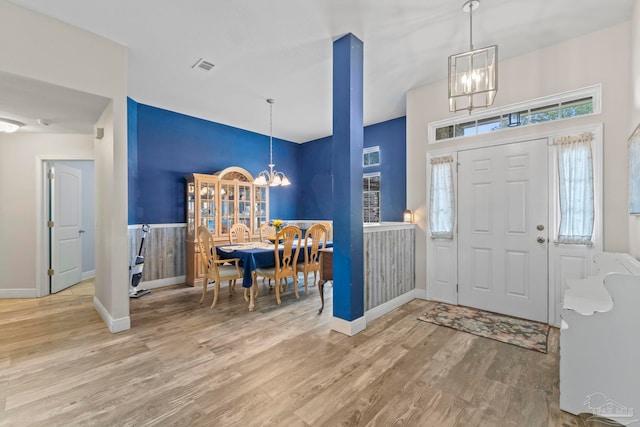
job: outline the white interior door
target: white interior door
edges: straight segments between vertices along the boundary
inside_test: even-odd
[[[67,288],[81,281],[82,273],[81,217],[81,171],[61,164],[56,164],[54,173],[53,186],[53,191],[51,196],[53,225],[51,237],[51,265],[54,272],[51,282],[51,292],[55,293]]]
[[[458,172],[458,304],[547,323],[548,317],[548,161],[546,140],[537,140],[458,152],[459,167]]]

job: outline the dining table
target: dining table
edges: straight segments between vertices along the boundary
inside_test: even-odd
[[[239,258],[241,267],[243,268],[243,277],[242,284],[243,288],[252,288],[253,282],[252,274],[255,269],[265,267],[271,267],[275,265],[275,244],[268,242],[248,242],[244,243],[226,244],[216,246],[216,252],[219,258],[223,260],[226,259]],[[298,262],[304,262],[304,251],[300,250],[298,258]],[[250,309],[253,309],[253,292],[250,292],[251,298]],[[334,242],[326,241],[326,247],[332,247]],[[280,253],[284,252],[284,247],[280,245]],[[308,249],[312,243],[307,246]]]

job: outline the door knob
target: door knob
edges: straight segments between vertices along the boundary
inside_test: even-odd
[[[536,226],[537,230],[542,231],[544,230],[544,225],[540,224]]]
[[[80,229],[79,232],[79,234],[85,233],[85,230]]]
[[[537,242],[540,243],[545,243],[546,239],[544,237],[540,236],[537,238]]]

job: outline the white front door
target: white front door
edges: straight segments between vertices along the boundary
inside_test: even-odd
[[[537,140],[458,152],[459,167],[458,172],[458,304],[547,323],[548,319],[548,161],[546,140]]]
[[[55,164],[53,191],[51,196],[53,225],[51,236],[52,247],[51,252],[51,265],[54,272],[51,282],[51,292],[55,293],[67,288],[81,281],[82,271],[81,220],[81,171],[61,164]]]

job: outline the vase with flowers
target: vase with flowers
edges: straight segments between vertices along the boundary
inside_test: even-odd
[[[269,222],[270,226],[274,227],[275,231],[275,235],[271,236],[268,236],[268,239],[273,243],[275,242],[276,238],[276,236],[282,229],[286,224],[280,219],[274,219]]]
[[[275,220],[271,220],[269,225],[273,226],[275,229],[276,234],[280,232],[285,224],[284,224],[283,220],[279,219],[273,219]]]

